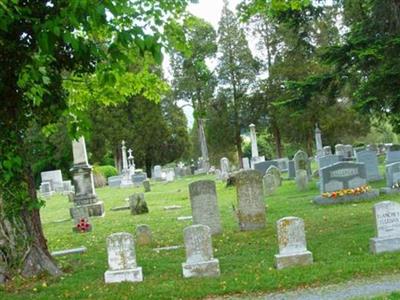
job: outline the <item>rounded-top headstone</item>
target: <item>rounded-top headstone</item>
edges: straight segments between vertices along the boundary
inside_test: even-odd
[[[237,193],[237,203],[238,209],[237,213],[239,222],[240,229],[244,231],[249,230],[254,230],[264,228],[266,223],[265,216],[265,205],[263,197],[263,189],[262,176],[257,170],[242,170],[236,173],[235,178]]]
[[[138,245],[148,245],[152,243],[152,232],[150,227],[148,226],[150,225],[142,224],[137,226],[135,235],[136,237],[136,241]]]
[[[219,210],[217,201],[216,186],[214,181],[210,180],[199,180],[189,184],[189,190],[192,212],[193,220],[193,224],[202,224],[210,227],[212,234],[217,234],[222,232]]]
[[[295,217],[285,217],[277,221],[277,229],[279,249],[279,254],[290,254],[307,251],[305,233],[304,226],[304,222],[301,218]]]

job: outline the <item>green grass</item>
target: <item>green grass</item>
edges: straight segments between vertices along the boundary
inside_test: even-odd
[[[191,221],[176,221],[177,217],[191,214],[187,185],[192,181],[212,176],[200,176],[181,179],[169,184],[157,183],[152,186],[152,192],[145,194],[150,211],[149,215],[131,216],[129,211],[110,212],[110,208],[126,204],[124,199],[134,192],[143,189],[97,189],[97,194],[105,203],[106,217],[92,219],[93,231],[86,234],[72,233],[72,221],[55,222],[68,217],[69,204],[66,196],[55,196],[48,200],[41,213],[45,232],[51,251],[82,246],[88,247],[88,253],[60,258],[59,262],[65,272],[64,277],[57,279],[42,277],[28,280],[17,278],[0,293],[0,299],[195,299],[226,294],[253,293],[280,291],[302,287],[342,282],[359,277],[395,273],[400,269],[400,254],[393,253],[375,256],[369,253],[369,239],[375,235],[372,207],[376,202],[384,200],[400,201],[400,196],[384,196],[369,202],[322,207],[312,204],[313,197],[319,193],[313,180],[310,184],[310,191],[298,193],[294,181],[285,181],[275,194],[265,199],[267,206],[267,226],[264,230],[249,232],[240,232],[232,210],[232,203],[236,202],[235,188],[225,188],[221,182],[216,183],[224,234],[213,238],[214,256],[220,260],[221,276],[217,278],[183,279],[181,272],[181,263],[185,261],[184,249],[156,253],[150,249],[156,247],[183,244],[183,230]],[[138,265],[143,268],[144,282],[104,285],[103,274],[107,270],[106,237],[110,234],[123,231],[133,233],[137,224],[149,224],[153,230],[154,244],[150,247],[136,247]],[[296,216],[305,219],[308,249],[313,252],[315,263],[311,266],[280,270],[274,269],[274,256],[278,251],[275,221],[286,216]],[[164,211],[163,207],[168,205],[183,205],[182,209],[174,211]],[[374,187],[384,186],[384,180],[373,184]]]

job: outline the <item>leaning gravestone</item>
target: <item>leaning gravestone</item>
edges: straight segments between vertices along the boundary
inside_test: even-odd
[[[132,215],[136,215],[148,213],[149,211],[147,204],[144,198],[144,194],[142,193],[135,193],[129,197],[129,204],[131,212]]]
[[[184,229],[184,238],[186,253],[186,262],[182,264],[183,275],[185,278],[196,277],[201,277],[220,276],[220,271],[218,259],[213,258],[213,253],[210,227],[203,225],[193,225]]]
[[[115,283],[127,281],[128,282],[139,282],[143,280],[142,268],[137,266],[135,249],[134,240],[131,234],[127,233],[116,233],[111,235],[107,239],[107,244],[108,260],[109,268],[104,275],[105,279],[105,283]]]
[[[389,201],[384,201],[378,203],[374,205],[373,210],[375,221],[377,237],[370,239],[370,248],[372,253],[377,254],[385,252],[391,252],[400,251],[400,204],[395,202]]]
[[[263,161],[255,163],[254,162],[254,167],[253,169],[259,172],[262,176],[266,173],[267,169],[271,166],[275,166],[278,167],[278,162],[270,160],[266,161]]]
[[[378,159],[376,153],[376,152],[369,150],[362,150],[360,151],[356,151],[356,158],[357,162],[364,163],[366,168],[367,181],[375,181],[383,179],[381,178],[383,177],[379,174],[378,165]]]
[[[263,187],[261,174],[255,170],[244,170],[237,172],[235,176],[237,193],[237,212],[240,230],[244,231],[261,229],[265,227],[266,221],[265,204],[263,198]]]
[[[294,179],[296,175],[295,170],[295,165],[293,160],[289,160],[288,165],[288,178],[290,179]]]
[[[88,208],[83,206],[84,207],[77,207],[73,210],[73,214],[74,224],[73,231],[76,232],[83,233],[88,232],[92,230],[92,227],[89,220],[89,212]]]
[[[309,180],[308,175],[306,170],[303,170],[301,169],[296,171],[296,178],[295,178],[297,189],[300,191],[304,191],[308,190],[308,186]]]
[[[136,239],[136,243],[139,245],[148,245],[152,243],[152,234],[151,230],[149,226],[145,224],[143,224],[137,226],[135,234]]]
[[[396,162],[388,165],[386,165],[386,187],[380,189],[381,192],[385,194],[390,194],[399,193],[400,191],[400,162]]]
[[[144,180],[142,183],[144,188],[144,192],[150,192],[151,190],[150,180],[148,179]]]
[[[390,145],[386,152],[386,159],[385,163],[388,164],[390,164],[396,162],[400,162],[400,145]]]
[[[313,257],[311,252],[307,250],[306,243],[305,231],[304,226],[304,222],[301,218],[293,217],[286,217],[277,221],[277,229],[279,249],[279,254],[275,255],[275,263],[277,269],[282,269],[288,267],[299,265],[305,265],[312,264],[313,260]]]
[[[275,166],[270,166],[267,170],[265,174],[271,174],[274,178],[276,187],[277,186],[281,186],[282,184],[281,172],[279,168]]]
[[[332,204],[367,200],[379,196],[379,191],[370,189],[367,186],[366,171],[364,163],[346,162],[339,162],[332,165],[320,169],[320,189],[321,195],[314,198],[314,203],[319,204]]]
[[[200,224],[204,225],[209,226],[212,234],[217,234],[222,233],[222,229],[221,225],[220,216],[217,200],[216,187],[215,182],[211,180],[202,180],[190,183],[189,185],[189,190],[192,212],[193,220],[193,224]]]
[[[264,194],[265,196],[269,196],[273,194],[276,190],[277,188],[276,181],[273,175],[266,173],[263,177],[263,182]]]

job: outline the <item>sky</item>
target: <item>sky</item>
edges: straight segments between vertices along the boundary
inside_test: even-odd
[[[223,0],[198,0],[198,4],[189,4],[188,11],[194,15],[203,19],[212,24],[216,31],[218,27],[218,23],[220,19],[223,6]],[[192,107],[186,105],[183,108],[185,114],[188,120],[188,127],[192,129],[193,123],[193,111]],[[235,11],[235,7],[239,4],[240,0],[228,0],[229,5],[231,10]],[[169,67],[168,58],[166,57],[164,64],[164,70],[170,74]],[[179,106],[182,106],[186,103],[178,103]]]

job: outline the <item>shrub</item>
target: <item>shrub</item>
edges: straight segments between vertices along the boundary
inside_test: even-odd
[[[109,177],[118,175],[118,173],[117,169],[113,166],[109,165],[104,165],[106,166],[94,166],[93,173],[94,171],[94,175],[100,174],[106,179]]]

